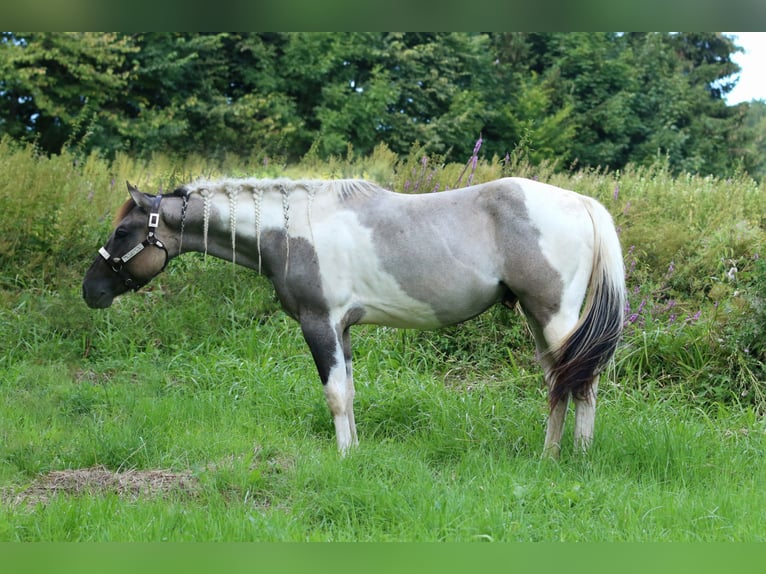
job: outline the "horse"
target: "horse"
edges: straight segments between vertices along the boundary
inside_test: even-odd
[[[164,270],[170,260],[186,252],[199,252],[240,264],[268,277],[285,312],[299,324],[314,361],[333,420],[338,448],[342,455],[358,444],[353,405],[354,393],[350,328],[356,324],[374,324],[400,328],[433,329],[466,321],[496,304],[520,308],[532,332],[548,392],[549,410],[543,453],[558,458],[570,397],[575,403],[574,445],[577,451],[586,451],[593,441],[599,375],[616,352],[623,326],[625,283],[622,249],[608,209],[592,198],[535,180],[510,177],[457,189],[420,194],[397,193],[361,179],[310,180],[238,178],[197,179],[166,194],[147,195],[128,183],[129,197],[116,216],[117,226],[85,274],[82,286],[84,301],[92,308],[108,308],[116,296],[142,287]]]

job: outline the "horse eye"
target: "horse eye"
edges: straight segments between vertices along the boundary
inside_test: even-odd
[[[115,231],[115,237],[118,238],[123,238],[127,236],[129,232],[128,231],[128,230],[122,227],[118,227]]]

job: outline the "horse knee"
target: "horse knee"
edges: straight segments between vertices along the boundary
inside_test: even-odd
[[[334,416],[341,415],[345,415],[349,407],[352,403],[353,396],[348,396],[351,394],[344,380],[339,380],[336,378],[331,377],[325,385],[324,388],[325,395],[329,409]]]
[[[354,418],[353,407],[354,388],[351,380],[345,377],[345,368],[333,370],[324,388],[327,403],[333,419],[336,435],[338,449],[343,455],[352,447],[358,444]]]

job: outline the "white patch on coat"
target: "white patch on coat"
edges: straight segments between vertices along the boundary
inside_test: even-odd
[[[330,309],[342,309],[341,314],[352,308],[362,308],[366,312],[360,322],[396,327],[430,329],[441,325],[432,308],[427,304],[410,297],[401,287],[395,278],[383,269],[375,250],[372,230],[362,225],[352,211],[342,209],[313,222],[314,245],[317,252],[322,283],[325,287],[325,297]]]
[[[577,193],[540,182],[519,178],[510,178],[520,186],[524,193],[526,205],[531,223],[540,231],[539,246],[544,256],[552,267],[561,275],[561,280],[566,287],[562,297],[561,308],[579,312],[579,304],[583,301],[592,270],[594,242],[594,231],[584,203],[588,198]]]

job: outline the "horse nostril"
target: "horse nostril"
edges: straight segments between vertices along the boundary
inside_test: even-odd
[[[107,294],[106,289],[102,287],[100,289],[96,286],[83,282],[82,287],[82,294],[83,298],[89,306],[98,305],[98,302],[106,298]]]

